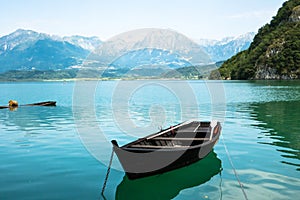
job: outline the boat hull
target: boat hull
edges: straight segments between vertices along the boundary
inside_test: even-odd
[[[198,161],[206,157],[213,148],[213,147],[218,140],[219,136],[213,138],[213,140],[209,141],[197,146],[193,146],[186,148],[175,148],[154,150],[148,149],[128,149],[120,147],[114,144],[114,150],[125,172],[129,179],[136,179],[163,173],[186,166]]]

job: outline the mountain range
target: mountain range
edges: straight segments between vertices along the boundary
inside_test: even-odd
[[[212,61],[216,62],[220,61],[224,61],[230,58],[240,52],[244,50],[248,49],[256,33],[254,32],[248,32],[248,33],[234,37],[226,37],[220,40],[208,40],[206,39],[196,40],[204,49],[207,54],[211,57]]]
[[[129,69],[155,67],[159,66],[174,69],[186,66],[199,65],[203,65],[212,62],[209,57],[204,51],[199,44],[196,43],[182,34],[172,30],[166,29],[158,29],[149,28],[145,29],[140,29],[127,32],[120,34],[103,43],[102,47],[97,50],[96,53],[104,66],[113,66],[117,68],[121,68],[128,67]]]
[[[249,46],[253,37],[253,33],[249,33],[238,37],[228,37],[219,41],[205,40],[200,40],[196,42],[177,32],[167,29],[141,29],[127,32],[116,36],[106,41],[102,41],[97,37],[70,36],[66,37],[55,36],[30,30],[19,29],[12,33],[0,38],[0,73],[8,72],[12,70],[25,71],[31,70],[46,71],[52,70],[53,71],[83,68],[92,69],[96,69],[106,67],[115,71],[121,69],[121,71],[127,70],[146,68],[148,72],[152,68],[163,68],[174,69],[197,65],[207,65],[221,60],[225,60],[233,55]]]
[[[24,30],[20,29],[6,36],[0,38],[0,72],[3,72],[11,70],[58,70],[65,69],[71,66],[77,65],[83,62],[89,53],[89,50],[82,48],[75,40],[71,43],[63,39],[56,36],[51,36],[47,34],[42,33],[38,33],[30,30]],[[69,40],[72,38],[66,38]]]

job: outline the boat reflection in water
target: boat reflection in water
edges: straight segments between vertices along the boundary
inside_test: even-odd
[[[185,167],[162,174],[134,180],[131,180],[125,175],[122,181],[118,186],[116,192],[116,199],[167,199],[171,199],[178,195],[181,190],[192,187],[200,185],[210,180],[214,176],[221,172],[221,160],[217,158],[217,154],[212,150],[205,158],[195,163]]]

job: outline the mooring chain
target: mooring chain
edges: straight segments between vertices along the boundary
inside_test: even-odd
[[[101,194],[104,195],[104,192],[107,182],[111,167],[113,159],[114,154],[114,150],[112,147],[112,151],[108,167],[106,175],[102,189],[102,190]]]

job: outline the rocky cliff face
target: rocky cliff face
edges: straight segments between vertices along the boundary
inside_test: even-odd
[[[296,6],[292,11],[292,13],[289,19],[291,20],[289,21],[295,22],[299,22],[300,20],[300,5],[298,6]]]

